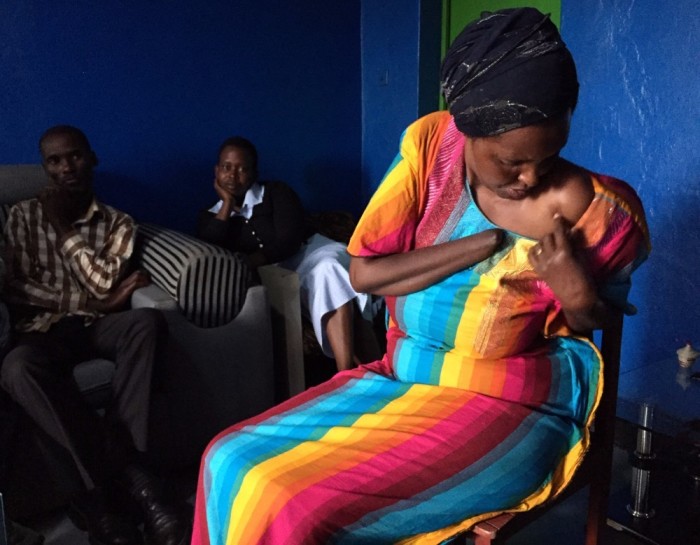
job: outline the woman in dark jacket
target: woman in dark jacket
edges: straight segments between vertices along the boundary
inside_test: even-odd
[[[262,182],[258,180],[256,147],[249,141],[240,137],[233,137],[226,140],[219,149],[219,159],[215,169],[214,187],[219,199],[212,207],[201,212],[198,227],[198,237],[246,255],[251,268],[274,263],[297,272],[300,280],[302,309],[313,325],[318,342],[327,356],[334,358],[339,370],[352,368],[358,361],[355,353],[353,327],[361,317],[371,318],[370,297],[366,294],[357,293],[351,286],[348,273],[349,259],[345,245],[313,232],[306,227],[304,207],[294,190],[283,182],[273,181]]]

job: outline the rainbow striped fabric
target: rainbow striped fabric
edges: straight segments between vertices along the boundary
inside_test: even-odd
[[[218,435],[203,454],[195,512],[193,545],[440,543],[497,512],[526,510],[557,494],[568,482],[588,447],[588,430],[601,390],[602,366],[597,348],[585,339],[571,336],[557,301],[528,265],[527,250],[536,242],[509,232],[503,248],[489,259],[415,294],[387,298],[389,313],[388,350],[383,360],[336,375],[333,379]],[[444,112],[417,120],[403,135],[401,151],[365,212],[349,245],[350,254],[366,256],[400,252],[461,237],[493,227],[472,202],[461,159],[464,139]],[[634,192],[622,181],[592,175],[596,196],[576,227],[593,274],[608,298],[625,307],[630,275],[646,256],[649,248],[643,210]]]

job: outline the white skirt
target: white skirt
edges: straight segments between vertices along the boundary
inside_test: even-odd
[[[311,321],[317,339],[325,355],[333,357],[322,322],[323,316],[352,300],[356,301],[356,311],[360,312],[363,318],[371,320],[373,316],[373,308],[370,295],[356,292],[350,284],[349,271],[350,256],[347,252],[346,245],[332,240],[320,234],[314,234],[296,255],[280,263],[281,266],[297,272],[300,283],[300,297],[303,314]]]

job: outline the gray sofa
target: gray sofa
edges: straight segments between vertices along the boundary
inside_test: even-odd
[[[148,270],[153,285],[135,292],[131,306],[147,306],[162,309],[169,325],[169,338],[156,364],[150,421],[150,458],[162,469],[172,469],[195,465],[208,441],[223,428],[269,408],[275,402],[271,323],[266,288],[253,284],[248,268],[232,253],[173,230],[150,224],[140,224],[134,258],[135,265]],[[61,504],[77,484],[54,448],[25,421],[14,445],[0,445],[10,449],[10,482],[5,493],[6,507],[13,516],[22,516]],[[10,205],[22,199],[33,197],[47,182],[40,165],[0,165],[0,223],[4,224]],[[83,394],[98,409],[108,396],[113,363],[106,360],[94,360],[78,365],[74,375]]]

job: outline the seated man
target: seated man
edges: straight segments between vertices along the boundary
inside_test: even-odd
[[[165,323],[159,311],[148,309],[124,310],[134,290],[150,283],[145,271],[127,272],[135,238],[135,224],[129,216],[97,201],[92,190],[93,170],[98,160],[82,130],[69,126],[57,126],[46,130],[39,143],[43,166],[49,182],[37,197],[18,203],[11,209],[5,230],[7,277],[5,291],[16,334],[15,344],[4,360],[0,372],[2,387],[50,437],[67,450],[87,491],[72,502],[71,511],[78,526],[85,525],[92,544],[127,545],[143,541],[135,523],[128,514],[136,503],[142,514],[149,544],[167,545],[187,544],[190,524],[165,500],[161,484],[140,466],[139,457],[146,450],[151,378],[158,339],[165,333]],[[84,402],[71,373],[79,362],[102,356],[115,362],[111,402],[101,417]]]

